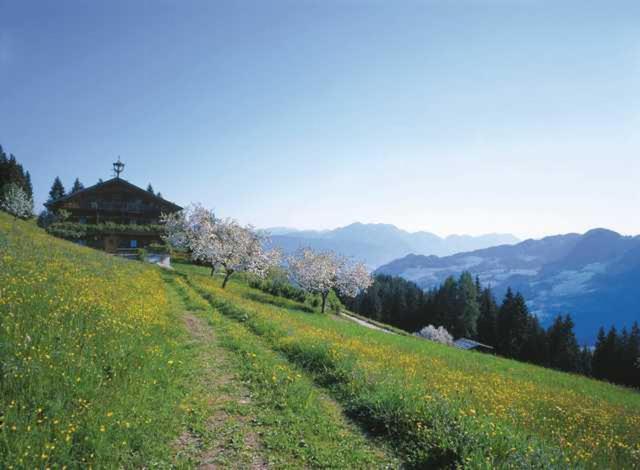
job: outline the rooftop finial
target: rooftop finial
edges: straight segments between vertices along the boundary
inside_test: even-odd
[[[118,161],[113,163],[113,169],[116,178],[119,178],[120,174],[124,171],[124,168],[125,164],[120,161],[120,156],[118,156]]]

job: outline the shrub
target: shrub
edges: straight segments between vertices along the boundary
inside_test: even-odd
[[[308,296],[306,292],[294,286],[285,279],[276,274],[270,273],[266,279],[261,279],[255,276],[251,276],[248,281],[250,286],[261,290],[272,295],[282,297],[304,303],[307,299]]]

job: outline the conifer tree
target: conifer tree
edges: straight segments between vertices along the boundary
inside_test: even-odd
[[[635,387],[640,387],[640,370],[638,367],[640,364],[638,361],[640,360],[640,328],[637,321],[635,321],[632,326],[625,354],[625,368],[628,372],[629,381],[626,384]]]
[[[149,183],[146,189],[149,193],[154,194],[155,194],[155,192],[151,184],[152,183]]]
[[[490,289],[486,287],[481,293],[479,299],[480,314],[478,320],[478,330],[477,337],[480,342],[495,347],[497,344],[497,323],[498,307],[495,299]]]
[[[509,288],[499,312],[498,321],[498,332],[499,336],[498,343],[498,352],[508,357],[520,358],[527,330],[529,313],[523,296],[519,293],[514,295],[512,290]]]
[[[59,177],[56,176],[49,192],[49,201],[54,201],[66,195],[65,189]]]
[[[577,371],[580,351],[574,332],[573,333],[574,324],[570,316],[566,315],[565,317],[558,316],[547,332],[547,337],[549,352],[549,366],[558,369],[566,371]]]
[[[477,323],[480,312],[480,308],[478,302],[478,292],[474,281],[469,272],[463,272],[458,281],[458,294],[457,298],[458,308],[456,326],[457,337],[474,337],[477,332]]]
[[[578,363],[578,373],[588,376],[592,376],[593,372],[592,373],[593,354],[591,350],[585,344],[580,351]]]
[[[26,171],[25,176],[25,185],[24,189],[28,197],[33,200],[33,188],[31,178],[29,171]]]
[[[594,377],[601,379],[605,377],[607,372],[607,360],[608,362],[606,347],[606,336],[604,328],[600,326],[592,358],[592,373]]]
[[[74,182],[72,189],[71,188],[71,193],[74,193],[80,190],[84,189],[84,185],[80,182],[79,178],[77,177]]]
[[[527,314],[525,333],[522,340],[522,348],[520,354],[519,359],[529,362],[542,365],[548,364],[548,360],[549,354],[548,349],[547,334],[540,324],[536,315]]]
[[[16,157],[12,154],[8,156],[0,145],[0,190],[5,186],[12,184],[16,185],[20,189],[25,192],[25,194],[31,201],[33,198],[33,190],[30,175],[28,171],[25,171],[22,165],[18,163]]]

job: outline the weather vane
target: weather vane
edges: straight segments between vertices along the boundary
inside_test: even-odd
[[[124,168],[125,164],[120,161],[120,156],[118,156],[118,161],[113,163],[113,169],[116,178],[119,178],[120,174],[124,171]]]

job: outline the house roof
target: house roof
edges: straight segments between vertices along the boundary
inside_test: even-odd
[[[100,188],[117,185],[119,185],[140,193],[146,197],[157,200],[157,201],[175,211],[181,210],[183,208],[176,204],[156,195],[129,182],[121,178],[113,178],[108,180],[66,195],[53,201],[49,201],[44,204],[47,208],[53,207],[62,202],[72,199],[81,194],[85,194]]]
[[[460,338],[454,341],[454,346],[463,349],[467,350],[476,348],[480,347],[484,348],[493,349],[493,347],[467,338]]]

